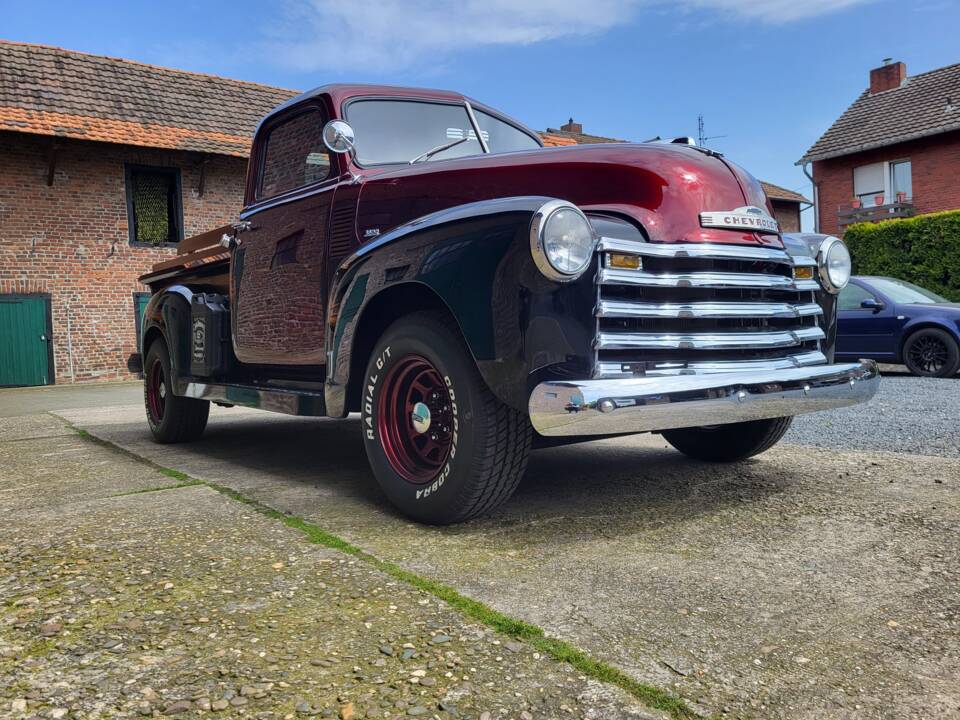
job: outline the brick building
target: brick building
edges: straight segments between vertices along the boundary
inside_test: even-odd
[[[960,63],[909,77],[905,63],[888,61],[870,72],[870,85],[807,152],[798,164],[812,163],[818,228],[820,232],[838,235],[852,222],[873,221],[960,208],[960,86]]]
[[[760,182],[773,208],[774,216],[778,221],[783,232],[799,232],[801,228],[801,209],[813,203],[801,194],[765,181]],[[590,143],[613,143],[626,141],[607,137],[585,134],[581,123],[575,123],[572,118],[559,128],[549,128],[541,134],[546,146],[559,146]]]
[[[297,94],[292,91],[41,46],[0,42],[0,386],[128,378],[127,360],[136,350],[140,306],[145,289],[136,280],[155,263],[174,254],[179,239],[235,220],[241,208],[246,164],[252,133],[259,119],[271,108]]]

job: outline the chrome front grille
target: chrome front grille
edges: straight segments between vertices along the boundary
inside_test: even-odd
[[[725,372],[752,369],[778,369],[825,363],[820,343],[825,337],[821,324],[822,311],[815,298],[819,285],[815,279],[795,277],[797,267],[812,268],[815,276],[816,261],[810,257],[795,257],[780,249],[752,246],[709,244],[659,244],[604,238],[598,244],[595,361],[595,377],[620,377],[642,375]],[[612,267],[611,254],[624,256],[639,267]]]

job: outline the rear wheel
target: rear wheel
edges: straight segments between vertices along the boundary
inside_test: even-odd
[[[903,358],[908,369],[913,375],[933,377],[949,377],[955,374],[960,366],[960,349],[954,338],[945,331],[934,328],[927,328],[910,335],[904,345]]]
[[[745,459],[766,451],[778,442],[788,430],[792,422],[792,417],[784,417],[706,427],[687,428],[665,431],[661,434],[675,449],[692,458],[710,462],[733,462]]]
[[[524,473],[533,435],[527,417],[499,401],[487,388],[456,329],[440,313],[422,312],[399,319],[382,335],[367,365],[362,400],[362,429],[369,462],[381,488],[394,505],[412,519],[433,524],[446,524],[464,521],[490,511],[510,497]]]
[[[154,438],[159,443],[178,443],[197,439],[201,436],[207,423],[210,402],[177,396],[172,392],[172,378],[169,355],[166,344],[161,338],[151,344],[147,352],[144,364],[144,400],[148,422]]]

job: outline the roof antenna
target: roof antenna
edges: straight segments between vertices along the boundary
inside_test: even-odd
[[[698,132],[697,145],[700,147],[706,147],[708,140],[717,139],[727,137],[727,135],[707,136],[705,134],[705,123],[703,114],[698,114]]]

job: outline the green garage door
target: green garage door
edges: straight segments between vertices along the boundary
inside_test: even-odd
[[[0,295],[0,387],[46,385],[52,381],[49,363],[49,340],[47,299],[42,297]]]

